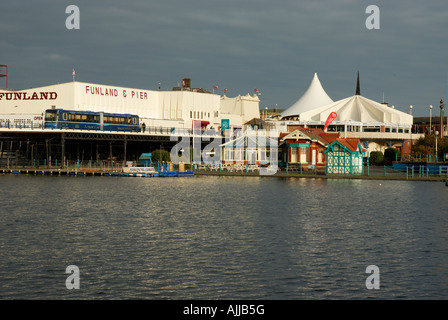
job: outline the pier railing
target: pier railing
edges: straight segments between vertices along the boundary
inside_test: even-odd
[[[40,121],[36,122],[32,122],[26,123],[19,122],[17,123],[11,122],[0,122],[0,128],[13,129],[43,129],[43,123]]]
[[[276,175],[305,177],[320,176],[325,176],[355,178],[381,178],[405,180],[417,179],[422,180],[429,180],[434,179],[441,180],[448,179],[448,165],[441,165],[436,168],[430,168],[426,166],[419,166],[415,165],[397,168],[396,166],[374,166],[364,165],[359,173],[350,175],[346,174],[325,174],[325,168],[320,167],[304,168],[300,164],[297,166],[282,166],[277,169]],[[226,174],[257,174],[260,169],[260,165],[241,164],[196,164],[193,168],[194,171],[200,173],[207,173],[211,174],[215,173]]]
[[[12,159],[0,159],[0,168],[9,169],[58,169],[73,170],[96,171],[121,171],[123,167],[129,166],[129,161],[120,161],[100,160],[96,161],[90,160],[86,161],[74,160],[67,160],[62,162],[57,160],[52,161],[40,160],[27,160],[11,158]],[[134,160],[133,166],[137,166],[137,164]]]
[[[159,135],[168,136],[174,136],[193,135],[193,131],[192,129],[171,127],[157,126],[145,126],[145,130],[141,126],[141,131],[138,133],[133,131],[133,134]],[[81,131],[87,131],[85,130],[75,129],[71,129],[63,128],[65,129],[53,128],[45,128],[42,122],[15,123],[13,122],[0,122],[0,129],[21,130],[31,130],[38,129],[50,132],[55,132],[63,130],[76,132]],[[221,132],[213,129],[195,129],[194,134],[197,135],[211,137],[221,137]],[[114,131],[92,130],[88,130],[88,132],[96,133],[100,132],[103,133],[107,133],[116,132],[123,133],[123,131]]]
[[[335,177],[384,179],[411,180],[448,180],[448,165],[429,166],[408,164],[407,166],[371,166],[363,165],[361,173],[352,175],[334,174],[326,174],[322,167],[316,167],[304,169],[300,166],[291,167],[285,166],[278,168],[270,174],[272,175],[298,177]],[[12,157],[0,159],[0,172],[8,172],[12,170],[44,170],[49,171],[54,170],[96,172],[122,172],[123,168],[140,166],[139,162],[135,161],[87,160],[66,160],[62,162],[59,160],[45,161],[47,160],[25,160]],[[157,172],[167,171],[187,171],[206,174],[233,175],[259,175],[261,171],[267,165],[261,164],[216,163],[212,164],[197,163],[195,164],[184,164],[181,169],[178,164],[156,162],[151,164]]]

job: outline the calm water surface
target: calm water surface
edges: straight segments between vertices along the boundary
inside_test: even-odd
[[[441,182],[338,180],[260,177],[223,177],[155,178],[22,176],[0,175],[0,299],[334,299],[448,299],[448,188]],[[69,275],[64,272],[68,265],[77,265],[80,271],[80,290],[67,290],[65,283]],[[366,290],[366,268],[375,264],[380,270],[380,290]]]

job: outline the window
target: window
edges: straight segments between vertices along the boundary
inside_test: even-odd
[[[264,161],[268,160],[266,158],[266,148],[261,148],[258,150],[259,154],[259,159],[260,161]]]
[[[297,152],[298,150],[297,149],[299,148],[295,147],[291,147],[291,163],[296,163],[297,161]]]
[[[300,162],[302,163],[306,163],[307,161],[307,148],[305,147],[300,147]]]
[[[116,124],[126,124],[128,119],[129,118],[124,117],[112,116],[107,116],[109,117],[105,117],[104,120],[105,123]]]
[[[126,118],[120,117],[122,118],[115,116],[105,116],[104,119],[104,123],[114,124],[118,124],[122,123],[122,124],[126,123]]]
[[[235,160],[238,161],[243,161],[244,159],[244,149],[240,148],[239,148],[235,150]]]
[[[232,147],[225,147],[224,150],[224,160],[233,160],[233,153],[234,151]]]
[[[257,156],[256,150],[254,149],[247,149],[247,159],[249,162],[249,164],[256,164]]]
[[[56,110],[52,111],[54,110],[48,110],[50,111],[46,111],[45,116],[45,121],[49,122],[53,122],[57,121],[58,117],[57,111]]]

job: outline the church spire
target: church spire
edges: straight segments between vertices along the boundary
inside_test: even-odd
[[[359,70],[358,72],[357,79],[356,94],[356,95],[360,95],[360,91],[359,76]]]

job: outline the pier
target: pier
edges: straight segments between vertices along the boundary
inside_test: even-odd
[[[125,172],[122,170],[99,170],[77,169],[60,169],[55,168],[51,169],[33,168],[0,168],[0,174],[35,175],[58,176],[104,176],[127,177],[184,177],[193,176],[194,172],[187,171],[187,172],[166,171],[158,172]]]
[[[97,170],[79,169],[81,170],[73,169],[67,169],[55,168],[51,169],[33,168],[0,168],[0,173],[5,174],[15,174],[38,175],[42,175],[59,176],[63,175],[67,176],[71,175],[88,176],[100,176],[109,175],[114,172],[118,173],[118,171]]]
[[[182,137],[193,137],[191,130],[184,130],[178,133],[174,128],[162,127],[149,127],[143,132],[122,132],[66,129],[48,129],[32,127],[26,127],[0,128],[0,168],[38,167],[53,173],[60,169],[62,174],[70,167],[88,166],[88,172],[94,175],[101,174],[105,166],[111,168],[115,164],[121,167],[130,161],[137,162],[142,153],[152,152],[156,150],[163,150],[170,151],[173,146],[179,142]],[[219,132],[209,133],[209,138],[220,137]],[[95,164],[99,170],[91,170]]]

